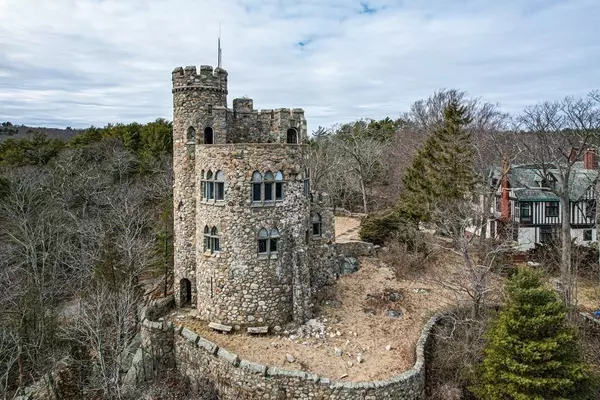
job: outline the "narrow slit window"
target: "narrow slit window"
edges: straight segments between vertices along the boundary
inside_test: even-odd
[[[320,215],[319,214],[315,214],[312,218],[312,233],[313,237],[321,237],[322,233],[322,220]]]

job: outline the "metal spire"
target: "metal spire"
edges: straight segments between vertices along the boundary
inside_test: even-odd
[[[221,40],[221,23],[219,23],[219,27],[218,46],[218,68],[222,68],[222,59]]]

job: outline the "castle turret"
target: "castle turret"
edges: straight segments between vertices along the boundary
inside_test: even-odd
[[[174,230],[175,256],[174,260],[175,282],[183,282],[176,286],[178,304],[195,302],[196,295],[195,266],[195,149],[196,143],[215,142],[213,123],[213,109],[217,107],[225,110],[227,103],[227,71],[217,68],[214,72],[211,66],[201,66],[199,75],[194,65],[183,68],[179,67],[172,72],[173,92],[173,152],[174,184],[173,188],[175,225]]]
[[[198,75],[194,67],[178,68],[173,72],[174,128],[175,274],[178,304],[193,303],[203,320],[230,325],[237,328],[281,326],[291,321],[303,322],[310,314],[311,278],[309,248],[317,243],[310,231],[313,220],[308,183],[306,120],[302,109],[255,110],[251,98],[234,99],[232,109],[226,108],[227,74],[223,69],[202,66]]]

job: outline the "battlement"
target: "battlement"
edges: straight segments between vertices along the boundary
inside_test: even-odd
[[[246,112],[250,113],[254,111],[253,108],[253,100],[248,98],[237,98],[233,100],[233,110],[236,112]]]
[[[198,89],[215,90],[225,93],[227,93],[227,79],[228,75],[227,71],[221,68],[217,68],[213,70],[213,67],[208,65],[201,65],[198,73],[196,66],[176,67],[172,73],[173,92]]]

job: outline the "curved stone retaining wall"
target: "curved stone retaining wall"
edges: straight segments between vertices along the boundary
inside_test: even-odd
[[[188,378],[193,386],[199,384],[206,379],[213,382],[222,399],[264,399],[273,400],[310,398],[314,399],[373,400],[378,399],[393,400],[424,400],[425,370],[425,350],[428,345],[431,330],[442,315],[438,314],[429,320],[423,329],[416,347],[416,361],[413,367],[402,374],[383,381],[355,382],[342,382],[300,371],[293,371],[248,361],[187,329],[169,324],[145,320],[142,329],[142,345],[146,358],[151,360],[144,369],[145,378],[149,379],[154,375],[152,370],[174,363],[180,373]]]

